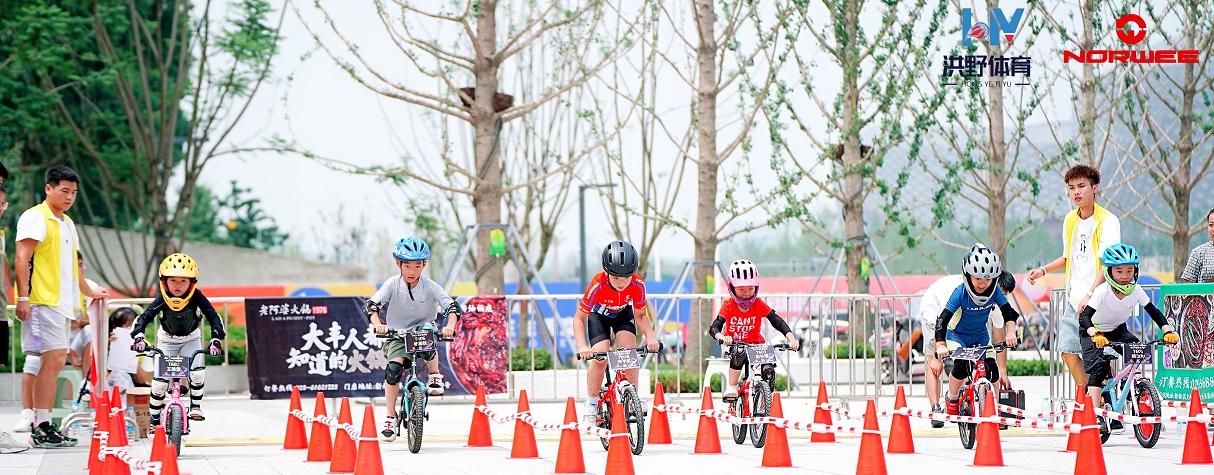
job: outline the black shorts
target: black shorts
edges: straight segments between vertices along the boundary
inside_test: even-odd
[[[635,335],[637,331],[632,306],[627,306],[613,317],[607,317],[597,313],[590,314],[587,319],[587,337],[591,346],[603,341],[609,341],[615,333],[622,331],[630,332]]]
[[[1104,349],[1096,346],[1090,337],[1083,335],[1080,339],[1084,369],[1089,376],[1087,386],[1098,387],[1103,387],[1106,380],[1112,376],[1110,362],[1105,356]],[[1130,332],[1124,323],[1111,331],[1103,332],[1104,336],[1111,342],[1133,343],[1140,340]],[[1106,346],[1110,348],[1120,353],[1120,348],[1115,346]]]

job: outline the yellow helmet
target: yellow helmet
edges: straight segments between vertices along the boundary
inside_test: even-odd
[[[161,296],[172,311],[181,311],[191,299],[194,292],[199,273],[197,265],[191,257],[183,253],[175,253],[166,257],[159,266],[159,284]],[[169,277],[181,277],[190,279],[190,286],[185,296],[181,297],[173,297],[168,293],[166,284]]]

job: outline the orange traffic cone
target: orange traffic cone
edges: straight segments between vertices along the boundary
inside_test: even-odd
[[[107,434],[109,425],[108,390],[101,392],[101,395],[96,402],[96,410],[94,414],[93,434],[88,461],[88,469],[90,475],[99,475],[103,473],[104,463],[103,459],[99,460],[98,455],[100,448],[97,438],[101,434]]]
[[[975,466],[1004,466],[1003,461],[998,424],[991,422],[980,422],[976,434],[976,447],[973,464]],[[992,392],[986,392],[981,417],[990,417],[996,414],[995,407],[996,401]]]
[[[357,448],[355,443],[346,430],[337,430],[334,440],[330,467],[328,473],[353,473],[355,469]],[[338,420],[339,424],[352,424],[352,417],[348,398],[342,398]]]
[[[308,437],[306,431],[306,426],[302,420],[294,416],[293,412],[302,409],[298,387],[293,386],[292,389],[290,405],[290,412],[287,417],[287,424],[284,439],[284,449],[308,449]]]
[[[160,425],[155,428],[149,460],[153,462],[164,462],[165,445],[167,444],[167,439],[165,434],[163,425]]]
[[[109,425],[110,431],[107,443],[107,447],[117,449],[127,447],[127,442],[125,426],[125,422],[121,413],[114,413],[110,415]],[[113,454],[107,454],[104,470],[105,475],[131,475],[131,469],[129,465]]]
[[[613,405],[612,424],[612,436],[610,440],[604,475],[635,475],[630,442],[627,429],[627,424],[622,405],[618,402]]]
[[[510,458],[539,458],[535,437],[534,430],[532,426],[520,420],[516,419],[511,453]],[[521,390],[519,399],[517,413],[530,413],[526,390]]]
[[[89,383],[90,398],[89,399],[89,407],[95,410],[99,402],[92,397],[92,395],[100,394],[104,395],[99,384],[96,360],[96,355],[92,354],[90,358]]]
[[[109,406],[112,412],[117,411],[121,411],[125,409],[121,394],[121,389],[116,386],[111,389],[109,393],[111,398],[109,402]],[[124,426],[125,428],[125,421]]]
[[[1089,405],[1084,401],[1088,401],[1088,399],[1085,386],[1078,389],[1074,400],[1076,404],[1083,404],[1083,409],[1072,409],[1071,424],[1082,423],[1081,411],[1089,410]],[[1074,432],[1070,432],[1068,436],[1065,452],[1075,452],[1079,449],[1080,433]]]
[[[769,422],[767,429],[762,461],[762,467],[792,467],[786,429]],[[770,417],[783,418],[782,405],[779,393],[774,393],[770,412]]]
[[[903,414],[895,414],[893,417],[887,450],[888,453],[906,454],[915,453],[913,439],[908,416]],[[895,409],[906,409],[906,402],[903,386],[898,386],[896,392]]]
[[[354,475],[384,475],[383,464],[376,429],[373,407],[368,405],[365,409],[357,452],[357,458],[354,471]]]
[[[160,475],[180,475],[179,468],[177,463],[178,455],[176,451],[176,446],[165,442],[163,449],[163,459],[161,462],[161,468]]]
[[[869,400],[868,403],[863,426],[865,432],[862,436],[856,475],[886,475],[887,471],[881,440],[880,431],[876,416],[876,407],[873,400]]]
[[[717,454],[721,453],[721,449],[719,436],[716,419],[711,418],[705,415],[701,415],[699,422],[694,453],[699,454]],[[703,392],[702,409],[707,410],[713,410],[713,405],[710,387],[704,387]]]
[[[330,434],[330,428],[325,424],[315,419],[312,425],[311,436],[308,445],[308,452],[306,460],[310,462],[319,461],[331,461],[332,457],[332,442]],[[322,416],[327,416],[327,411],[323,392],[317,392],[314,413],[314,417],[318,418]]]
[[[647,443],[652,445],[663,444],[672,444],[672,439],[670,431],[668,415],[666,412],[657,410],[657,406],[666,404],[664,396],[664,389],[661,382],[657,382],[655,386],[654,404],[654,408],[651,413],[650,426],[650,431],[648,436]]]
[[[1095,414],[1092,408],[1097,407],[1098,398],[1085,398],[1085,410],[1079,415],[1081,423],[1084,427],[1091,427],[1082,429],[1079,439],[1079,445],[1074,472],[1077,475],[1107,475],[1107,470],[1103,455],[1101,438]]]
[[[1184,449],[1181,464],[1209,464],[1213,463],[1210,444],[1207,438],[1206,423],[1191,421],[1187,423]],[[1203,408],[1198,389],[1192,389],[1189,406],[1189,417],[1197,416]]]
[[[815,410],[814,421],[815,424],[833,425],[832,414],[821,406],[828,403],[828,397],[824,380],[819,383],[817,399],[817,406]],[[812,432],[810,442],[836,442],[834,433],[827,433]]]
[[[470,447],[489,447],[493,445],[488,416],[479,410],[474,408],[474,412],[467,445]],[[476,406],[487,406],[484,385],[478,385],[476,398],[474,404]]]
[[[562,430],[556,463],[555,473],[567,474],[576,473],[586,473],[580,435],[576,429],[566,429]],[[568,397],[567,406],[563,423],[567,424],[578,422],[575,401],[573,397]]]

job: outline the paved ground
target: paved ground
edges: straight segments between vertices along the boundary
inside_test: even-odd
[[[306,452],[281,450],[288,401],[256,401],[236,396],[206,400],[208,420],[195,426],[179,463],[184,474],[320,474],[328,471],[328,463],[305,463]],[[403,441],[380,445],[386,472],[403,474],[464,473],[553,473],[560,434],[538,432],[540,459],[522,460],[508,459],[513,423],[493,426],[494,448],[465,448],[472,412],[470,401],[448,400],[431,405],[424,446],[419,454],[410,454]],[[753,473],[761,463],[762,449],[732,443],[727,424],[718,424],[723,455],[693,455],[697,418],[677,416],[670,417],[675,445],[647,445],[643,455],[633,459],[638,474],[693,470],[720,473],[721,469]],[[885,456],[890,473],[950,473],[970,469],[974,452],[961,447],[954,424],[933,430],[925,420],[911,419],[917,454]],[[1013,428],[999,433],[1006,467],[979,469],[991,473],[1073,473],[1076,454],[1061,452],[1067,442],[1064,435]],[[1103,446],[1109,473],[1148,473],[1162,469],[1170,473],[1214,473],[1212,466],[1178,466],[1184,443],[1173,426],[1168,427],[1155,449],[1142,449],[1133,438],[1132,429]],[[859,437],[839,435],[839,443],[809,443],[809,432],[789,432],[794,469],[763,469],[764,473],[855,473],[860,441]],[[0,474],[81,474],[89,448],[82,446],[69,449],[31,450],[24,453],[0,456]],[[594,474],[604,472],[606,456],[597,439],[583,436],[583,450],[587,469]],[[786,418],[812,421],[812,397],[794,397],[784,401]],[[543,402],[531,404],[533,415],[543,421],[560,422],[565,408],[563,403]],[[0,427],[9,428],[17,418],[17,407],[4,407],[0,409]],[[503,413],[513,412],[515,401],[490,399],[490,406]],[[150,441],[136,442],[131,453],[146,458]],[[354,401],[355,423],[360,423],[366,401]],[[1032,393],[1039,393],[1041,383],[1025,380],[1021,385]],[[919,399],[910,401],[911,408],[926,408],[926,403]],[[880,401],[880,409],[892,409],[892,398]],[[861,421],[835,420],[840,425],[859,425]],[[311,412],[315,401],[304,400],[304,409]],[[1029,394],[1028,401],[1041,400],[1041,394]],[[880,421],[883,430],[888,431],[889,419]],[[852,410],[862,412],[864,407],[853,403]],[[698,399],[688,394],[687,401]],[[376,417],[382,418],[382,407]]]

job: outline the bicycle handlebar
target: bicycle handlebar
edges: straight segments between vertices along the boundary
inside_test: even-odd
[[[163,357],[167,357],[163,351],[156,347],[149,344],[144,352],[140,352],[137,354],[146,356],[146,353],[158,354]],[[194,351],[189,358],[191,364],[194,358],[201,354],[205,356],[209,354],[208,349],[204,348],[199,350]],[[195,367],[188,368],[193,371],[205,368],[205,361],[203,366]]]
[[[966,348],[975,348],[981,350],[993,350],[997,353],[1005,351],[1012,348],[1004,342],[1000,342],[992,345],[982,345],[970,347],[963,347]],[[952,351],[950,351],[950,355],[946,355],[944,358],[952,359],[951,355]]]
[[[389,329],[387,333],[374,335],[376,338],[387,339],[391,338],[402,339],[404,336],[401,331],[394,329]],[[442,335],[441,331],[435,331],[436,340],[442,342],[450,342],[455,341],[453,337],[448,338]]]
[[[605,360],[609,352],[593,352],[590,358],[584,358],[579,354],[577,355],[577,359],[580,360],[592,359],[597,360]],[[634,348],[639,352],[644,351],[642,352],[654,354],[661,352],[665,346],[659,342],[659,350],[649,350],[646,348]]]
[[[1157,339],[1145,343],[1139,342],[1123,342],[1111,341],[1105,346],[1110,346],[1114,345],[1119,346],[1124,346],[1132,344],[1144,344],[1149,346],[1154,345],[1160,344],[1167,345],[1173,345],[1177,343],[1169,343],[1161,339]]]
[[[790,350],[789,344],[785,343],[778,343],[774,344],[760,343],[748,343],[735,341],[727,345],[722,344],[723,346],[727,346],[731,348],[751,346],[757,346],[768,345],[777,350],[783,351]]]

